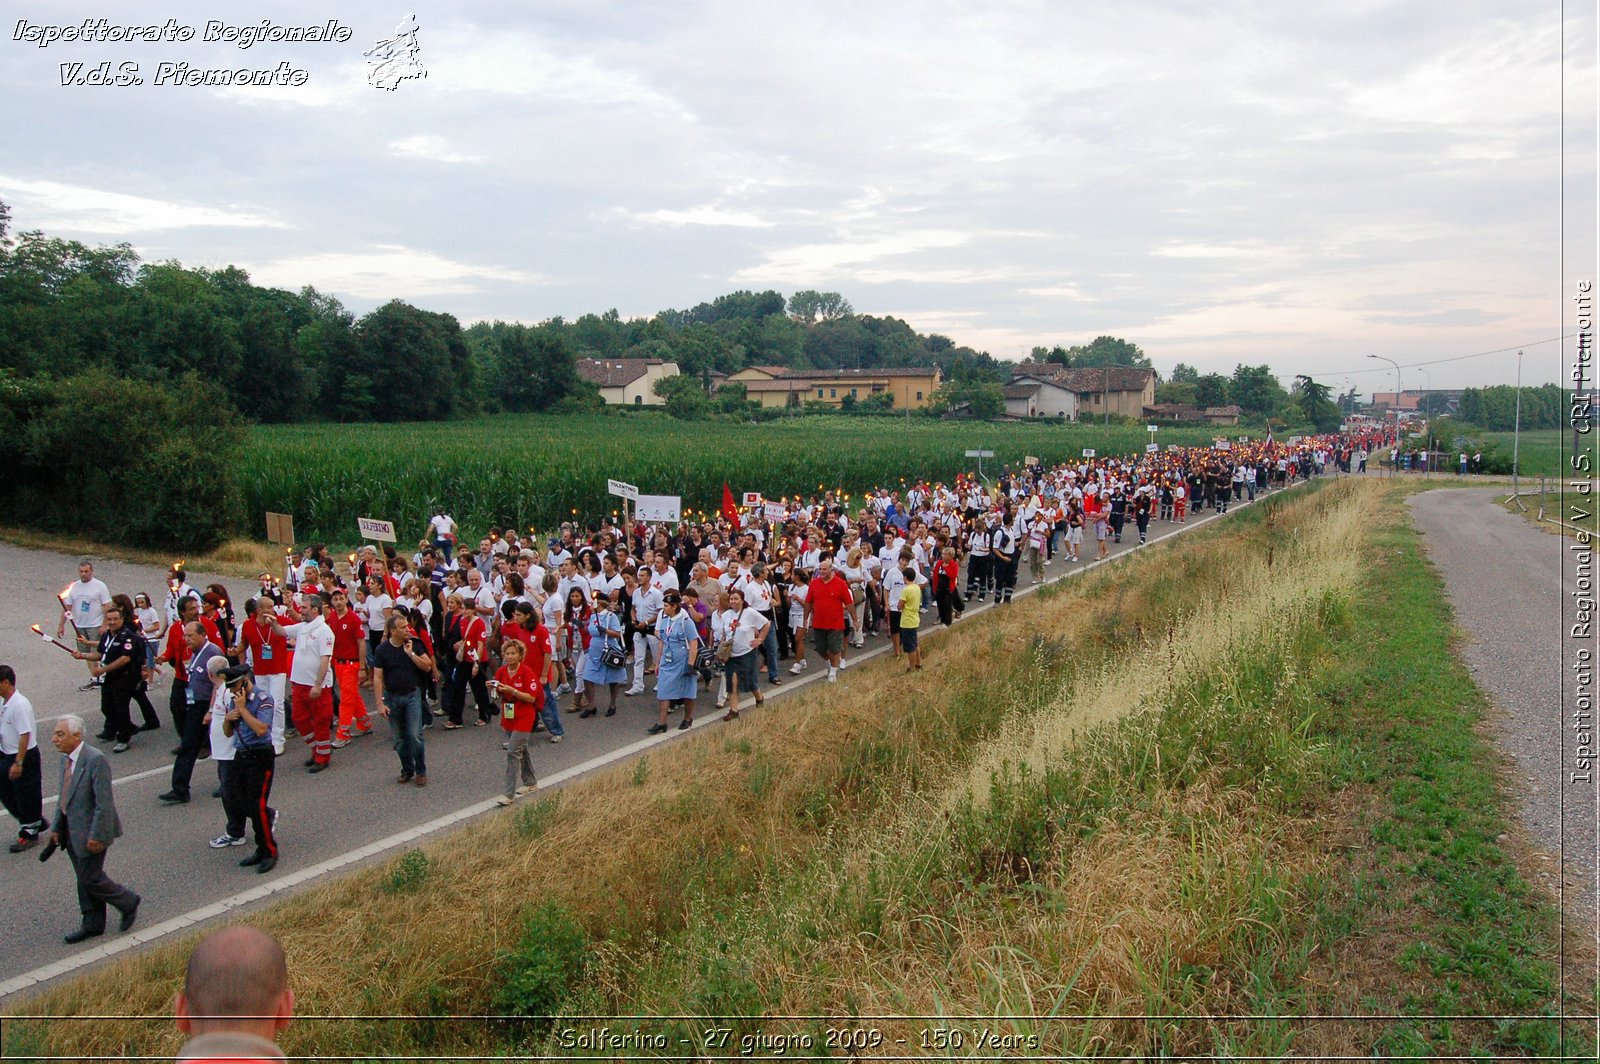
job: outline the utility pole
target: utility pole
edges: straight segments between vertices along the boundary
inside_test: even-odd
[[[1520,384],[1523,352],[1519,350],[1517,362],[1515,418],[1514,424],[1513,477],[1513,494],[1517,494],[1519,482],[1520,428],[1521,388]]]
[[[1103,422],[1103,428],[1108,427],[1109,407],[1109,374],[1110,364],[1108,360],[1104,367],[1104,388],[1102,394]]]

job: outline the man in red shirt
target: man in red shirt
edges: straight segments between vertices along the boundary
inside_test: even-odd
[[[286,714],[280,710],[289,704],[286,699],[286,684],[291,662],[291,652],[286,639],[270,627],[265,618],[274,616],[277,605],[270,596],[260,595],[255,602],[255,609],[240,626],[238,646],[234,647],[233,656],[243,662],[246,653],[253,672],[255,688],[281,708],[272,721],[272,736],[275,753],[282,754]]]
[[[808,596],[814,644],[819,654],[829,661],[827,682],[836,683],[843,649],[846,612],[854,600],[848,581],[834,571],[832,556],[825,556],[820,559],[816,573],[809,584]]]
[[[335,687],[339,694],[338,725],[332,747],[337,750],[349,744],[352,738],[370,734],[373,730],[368,709],[361,694],[361,686],[367,667],[367,625],[363,618],[352,609],[346,591],[340,590],[332,594],[332,611],[327,620],[334,633],[333,660]]]

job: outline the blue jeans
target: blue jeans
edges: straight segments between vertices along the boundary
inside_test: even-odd
[[[403,776],[423,776],[427,775],[422,727],[422,707],[420,690],[415,690],[407,694],[397,695],[389,691],[384,691],[383,702],[389,712],[389,721],[394,740],[394,748],[399,758]]]
[[[778,679],[778,648],[776,610],[774,610],[761,649],[770,680],[775,683]]]
[[[560,717],[556,693],[550,685],[546,684],[544,688],[544,702],[539,712],[539,719],[552,736],[564,736],[564,729]]]

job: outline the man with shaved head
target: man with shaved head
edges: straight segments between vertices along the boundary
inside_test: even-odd
[[[185,983],[174,1003],[177,1027],[191,1038],[177,1060],[191,1064],[226,1061],[261,1064],[287,1060],[273,1041],[274,1035],[289,1024],[295,998],[288,986],[286,958],[276,939],[252,926],[231,926],[207,936],[195,947],[188,962]]]

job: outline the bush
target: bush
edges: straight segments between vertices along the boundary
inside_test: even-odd
[[[200,551],[212,549],[243,523],[241,496],[234,471],[243,452],[245,425],[221,388],[191,375],[166,385],[117,378],[102,369],[65,379],[36,378],[0,381],[6,415],[0,419],[0,453],[13,486],[8,508],[15,521],[43,531],[99,538],[135,546]]]
[[[494,996],[495,1007],[500,1013],[541,1018],[553,1017],[571,988],[582,978],[588,963],[588,937],[570,909],[556,902],[547,901],[532,909],[525,919],[523,935],[516,950],[503,959],[500,968],[500,985]]]

